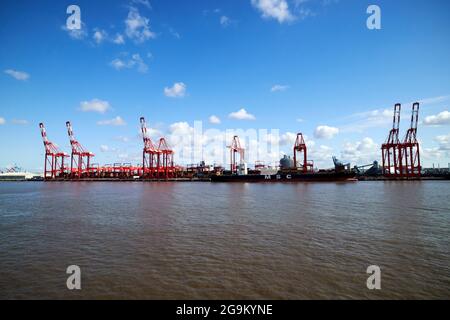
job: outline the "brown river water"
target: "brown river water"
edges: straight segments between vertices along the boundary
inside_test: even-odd
[[[22,183],[0,182],[0,299],[286,299],[430,299],[450,299],[450,183],[442,181],[419,182],[383,182],[284,184],[146,183],[135,182],[125,183],[46,183],[38,182]],[[81,290],[68,291],[66,267],[77,264],[81,269]],[[368,290],[366,268],[377,264],[381,269],[381,290]]]

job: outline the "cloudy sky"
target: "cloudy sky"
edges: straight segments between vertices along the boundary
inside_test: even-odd
[[[380,159],[380,146],[387,136],[392,119],[392,108],[396,102],[402,103],[401,137],[409,125],[411,103],[421,101],[419,134],[424,164],[447,166],[450,159],[450,1],[280,0],[201,0],[191,1],[157,0],[71,1],[11,0],[2,2],[0,37],[0,169],[15,164],[30,170],[42,169],[44,151],[38,127],[39,122],[44,122],[50,139],[66,152],[71,152],[64,122],[71,119],[76,137],[89,151],[94,152],[98,163],[139,162],[142,145],[139,129],[139,117],[146,116],[151,136],[156,140],[164,135],[177,153],[177,161],[182,164],[204,160],[224,164],[229,162],[224,151],[230,136],[237,131],[249,150],[249,162],[260,160],[273,163],[283,154],[290,154],[297,131],[306,135],[311,158],[320,167],[332,166],[331,155],[362,165]],[[367,7],[376,3],[381,9],[381,30],[370,30],[366,27]],[[67,30],[67,6],[77,4],[81,10],[81,30]]]

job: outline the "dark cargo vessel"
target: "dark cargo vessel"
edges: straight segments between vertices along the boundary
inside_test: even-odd
[[[357,181],[355,171],[350,169],[350,164],[344,164],[335,157],[333,157],[333,160],[335,167],[334,169],[314,171],[313,168],[313,164],[309,165],[306,159],[300,171],[295,166],[296,161],[291,159],[290,157],[285,156],[280,161],[280,169],[277,171],[269,173],[260,172],[253,174],[237,174],[239,171],[234,174],[213,175],[210,180],[213,182],[275,182],[336,182]]]
[[[286,173],[280,172],[276,174],[270,175],[257,174],[239,175],[219,175],[211,176],[211,181],[214,182],[284,182],[322,182],[345,181],[356,181],[355,176],[357,175],[353,172],[349,171],[343,172],[327,172],[305,173]]]

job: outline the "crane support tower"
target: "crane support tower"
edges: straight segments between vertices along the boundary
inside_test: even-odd
[[[385,143],[382,144],[382,168],[384,176],[393,177],[399,177],[401,172],[400,167],[400,159],[401,157],[400,152],[399,127],[400,123],[401,107],[400,103],[394,105],[393,126]]]
[[[44,180],[50,180],[58,178],[63,178],[66,172],[65,159],[68,155],[64,152],[60,151],[57,145],[48,140],[48,139],[45,127],[43,123],[40,123],[39,125],[43,142],[45,149],[44,174]]]
[[[71,154],[71,161],[70,176],[77,179],[86,177],[90,175],[90,169],[91,160],[95,155],[84,148],[75,138],[73,132],[72,126],[70,121],[66,121],[66,125],[71,146],[72,149]]]
[[[146,122],[144,117],[140,118],[142,136],[144,145],[143,152],[142,177],[145,179],[157,178],[159,172],[160,162],[159,164],[160,158],[160,153],[157,147],[153,143],[147,132]]]
[[[293,149],[294,168],[297,170],[301,169],[301,171],[305,173],[314,171],[313,170],[313,166],[314,167],[313,163],[308,161],[307,151],[307,147],[302,133],[298,133],[297,136]],[[297,159],[297,154],[300,154],[300,160],[303,153],[303,160],[302,158],[300,165]]]
[[[237,156],[239,156],[239,166],[244,165],[245,159],[245,149],[241,147],[241,145],[240,140],[238,136],[234,136],[232,142],[233,143],[229,146],[230,150],[230,156],[231,162],[230,169],[232,174],[238,174]]]
[[[175,176],[175,170],[173,158],[174,154],[174,150],[170,149],[165,139],[166,138],[160,138],[158,147],[159,155],[159,160],[158,162],[160,166],[160,168],[158,168],[159,178],[165,178],[163,179],[174,178]]]
[[[420,104],[417,102],[412,105],[412,111],[410,127],[407,132],[403,141],[399,146],[400,162],[400,172],[402,177],[420,177],[421,175],[420,149],[418,140],[417,139],[417,132],[419,113],[419,108]]]

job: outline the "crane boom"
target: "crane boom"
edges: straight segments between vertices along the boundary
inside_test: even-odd
[[[40,122],[39,126],[45,150],[44,171],[44,180],[59,178],[64,176],[66,170],[64,160],[68,156],[65,152],[60,151],[58,147],[48,139],[46,130],[44,124]]]

